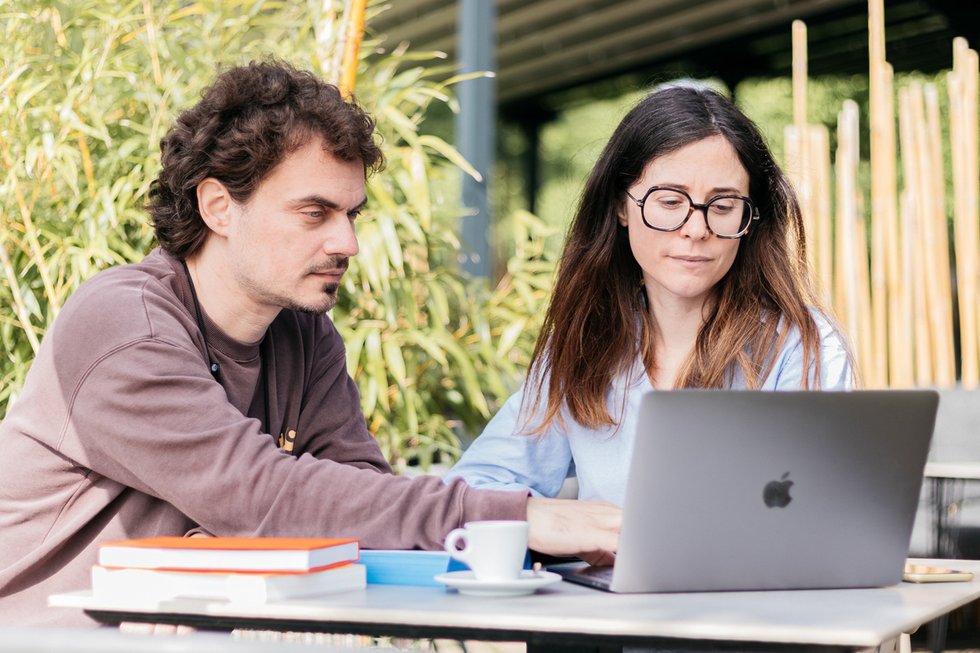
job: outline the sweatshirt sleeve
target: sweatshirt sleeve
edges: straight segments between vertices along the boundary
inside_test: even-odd
[[[325,459],[382,472],[390,472],[391,468],[374,438],[367,429],[364,415],[361,409],[359,392],[356,384],[347,371],[345,351],[336,331],[332,329],[331,348],[322,355],[317,355],[317,368],[308,389],[304,393],[301,412],[300,432],[310,435],[302,450],[319,459]]]
[[[536,496],[556,497],[568,473],[573,459],[568,439],[553,426],[540,436],[524,432],[521,410],[524,387],[519,392],[510,397],[489,423],[483,432],[470,446],[446,477],[447,482],[461,478],[473,487],[499,490],[531,492]]]
[[[65,378],[56,390],[69,407],[56,448],[75,463],[100,475],[172,504],[210,534],[233,536],[312,536],[358,537],[365,548],[439,548],[446,532],[472,519],[525,519],[527,495],[473,490],[461,482],[445,485],[436,477],[410,479],[304,454],[297,457],[281,452],[260,429],[259,421],[246,417],[229,403],[224,391],[200,363],[200,353],[191,344],[154,337],[138,337],[97,357],[77,378]]]

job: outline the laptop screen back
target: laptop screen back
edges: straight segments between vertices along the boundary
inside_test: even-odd
[[[652,392],[643,398],[628,482],[620,541],[611,589],[618,592],[743,590],[870,587],[898,583],[907,553],[939,397],[931,390],[827,392],[784,392],[680,390]]]

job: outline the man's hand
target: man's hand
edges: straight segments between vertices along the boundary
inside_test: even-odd
[[[558,556],[578,556],[592,564],[605,565],[612,564],[615,558],[621,521],[621,509],[610,503],[594,501],[565,500],[531,497],[527,505],[527,520],[529,524],[529,548],[543,553]]]

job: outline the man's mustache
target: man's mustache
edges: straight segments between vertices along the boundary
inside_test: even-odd
[[[322,274],[344,272],[349,268],[349,257],[335,257],[308,270],[308,273],[313,274]]]

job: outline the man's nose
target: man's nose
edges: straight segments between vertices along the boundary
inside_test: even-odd
[[[334,256],[354,257],[359,251],[359,246],[354,227],[354,222],[345,215],[338,215],[330,224],[330,228],[323,241],[323,249],[326,254]]]

